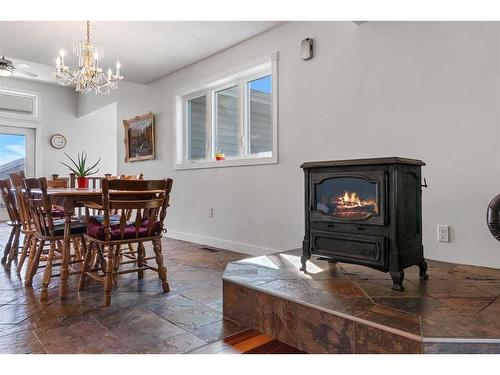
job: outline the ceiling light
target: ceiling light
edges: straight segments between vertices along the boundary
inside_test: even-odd
[[[11,75],[13,73],[9,70],[5,69],[0,69],[0,76],[3,77],[7,77]]]
[[[94,89],[96,94],[107,94],[113,89],[117,89],[119,81],[123,79],[120,73],[121,64],[118,60],[116,64],[116,69],[114,75],[111,68],[108,68],[106,74],[99,65],[99,61],[104,57],[104,51],[102,47],[97,45],[90,41],[90,21],[87,21],[87,39],[74,45],[72,53],[78,57],[78,68],[72,72],[69,67],[65,65],[65,51],[61,49],[56,60],[56,71],[54,75],[60,85],[66,86],[74,85],[77,92],[87,93]]]

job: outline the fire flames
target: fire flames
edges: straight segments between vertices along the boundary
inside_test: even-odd
[[[377,214],[377,210],[378,210],[376,201],[372,199],[362,200],[356,192],[351,192],[345,191],[343,195],[341,195],[334,199],[333,203],[335,208],[335,212],[340,216],[356,216],[372,214]]]

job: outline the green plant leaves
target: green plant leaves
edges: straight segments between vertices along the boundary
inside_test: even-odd
[[[63,162],[60,163],[65,166],[73,173],[79,177],[84,177],[92,175],[98,173],[99,169],[94,170],[100,162],[101,158],[95,163],[90,167],[87,166],[87,153],[83,150],[82,153],[78,153],[76,161],[72,158],[66,153],[65,154],[69,160],[70,160],[74,167],[73,167]]]

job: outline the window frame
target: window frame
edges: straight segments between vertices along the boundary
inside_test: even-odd
[[[249,67],[233,72],[227,72],[223,77],[207,80],[201,85],[183,90],[175,99],[175,146],[174,169],[178,170],[266,164],[278,164],[278,68],[277,64],[278,58],[278,52],[274,52],[271,56],[254,63]],[[250,82],[271,74],[272,96],[272,149],[270,157],[267,153],[250,154],[249,117],[249,97],[247,88]],[[238,156],[226,156],[225,160],[219,161],[215,160],[216,134],[216,92],[238,85],[238,127],[240,151]],[[188,158],[189,152],[188,101],[202,96],[206,96],[206,158],[194,160]]]

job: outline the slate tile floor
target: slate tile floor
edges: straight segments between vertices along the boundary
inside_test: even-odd
[[[13,353],[185,353],[198,349],[246,329],[222,318],[222,274],[227,263],[242,259],[246,255],[228,251],[208,249],[196,244],[164,238],[163,246],[171,289],[171,293],[163,294],[156,273],[146,271],[142,281],[138,281],[136,274],[119,275],[118,286],[113,290],[112,307],[102,308],[102,288],[100,284],[89,282],[87,289],[81,293],[77,291],[78,276],[70,276],[70,292],[67,300],[61,301],[58,297],[58,280],[54,279],[50,286],[48,303],[41,303],[39,299],[42,271],[37,272],[32,288],[24,288],[22,280],[15,272],[15,267],[9,272],[0,267],[0,354]],[[8,228],[0,223],[0,254],[8,236]]]

